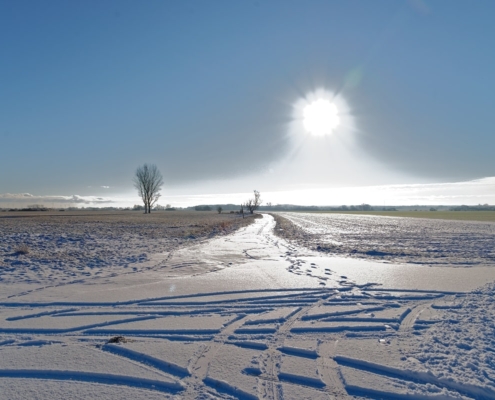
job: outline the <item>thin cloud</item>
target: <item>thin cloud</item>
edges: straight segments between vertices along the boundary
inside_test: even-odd
[[[3,194],[0,194],[0,206],[11,207],[20,207],[35,204],[43,204],[49,206],[54,205],[59,206],[82,205],[89,205],[96,206],[115,203],[115,201],[109,198],[90,196],[82,196],[78,195],[64,196],[55,195],[39,196],[33,195],[29,193],[7,193]]]

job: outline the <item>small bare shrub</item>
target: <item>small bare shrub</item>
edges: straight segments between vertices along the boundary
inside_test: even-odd
[[[222,230],[227,230],[227,229],[229,226],[228,222],[222,222],[219,224],[219,228]]]
[[[22,254],[24,255],[29,253],[29,246],[28,248],[27,244],[24,243],[19,245],[15,248],[15,253],[18,254]]]

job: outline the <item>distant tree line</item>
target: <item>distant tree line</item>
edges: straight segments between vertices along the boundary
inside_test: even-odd
[[[491,206],[487,204],[482,205],[480,204],[476,206],[471,206],[463,205],[449,208],[450,211],[495,211],[495,206]]]
[[[206,205],[198,205],[200,206],[196,206],[193,208],[197,211],[211,211],[214,209],[210,206]]]
[[[33,205],[29,205],[26,207],[18,209],[12,208],[14,209],[9,209],[9,211],[47,211],[51,210],[51,209],[40,204],[35,204]]]
[[[288,211],[311,212],[334,211],[346,212],[347,211],[366,211],[383,210],[381,209],[377,209],[368,204],[353,205],[331,206],[303,206],[287,204],[268,205],[258,207],[260,211]],[[388,207],[385,211],[396,211],[396,209],[392,207]]]

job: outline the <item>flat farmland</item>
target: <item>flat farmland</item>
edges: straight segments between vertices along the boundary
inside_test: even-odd
[[[277,213],[273,215],[277,221],[276,234],[286,239],[294,241],[299,245],[335,255],[402,263],[421,264],[433,266],[495,266],[495,223],[491,222],[439,219],[413,218],[392,216],[370,215],[363,213],[358,214],[320,213]],[[428,214],[442,214],[443,212],[428,212]],[[459,213],[460,214],[478,214],[477,212]]]
[[[421,266],[422,247],[431,240],[444,245],[448,233],[465,242],[460,250],[471,249],[469,242],[489,238],[487,231],[475,229],[492,224],[439,221],[451,225],[428,226],[420,219],[359,216],[343,216],[337,225],[335,215],[293,214],[276,218],[290,223],[310,240],[319,234],[340,232],[340,239],[348,244],[361,232],[364,238],[354,246],[365,246],[372,239],[394,248],[406,241],[417,248],[419,256],[407,265],[337,257],[325,251],[312,251],[273,234],[276,223],[270,214],[245,221],[234,216],[202,213],[145,216],[141,214],[6,218],[2,223],[12,231],[7,237],[27,231],[29,254],[3,256],[11,261],[0,290],[0,391],[2,399],[128,398],[149,399],[340,399],[495,399],[493,320],[495,316],[495,268],[478,266],[450,268]],[[231,229],[248,223],[230,234],[211,234],[228,221]],[[63,266],[54,262],[66,253],[79,255]],[[59,253],[42,265],[35,254]],[[125,257],[143,253],[146,258],[126,263]],[[93,252],[106,263],[89,265]],[[37,284],[36,268],[48,275]]]
[[[82,278],[106,275],[157,267],[164,260],[156,260],[154,255],[170,253],[176,249],[219,235],[229,234],[252,221],[252,217],[243,218],[238,215],[213,212],[181,211],[170,211],[156,212],[146,215],[141,212],[73,211],[75,212],[0,212],[0,282],[4,283],[24,281],[28,283],[67,282]]]
[[[358,215],[365,215],[378,216],[395,217],[418,218],[449,220],[469,221],[490,222],[495,222],[495,211],[357,211],[341,212],[321,212],[321,214],[335,214]]]

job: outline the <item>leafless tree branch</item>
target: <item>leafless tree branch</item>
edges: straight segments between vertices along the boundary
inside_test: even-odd
[[[155,164],[145,164],[137,168],[134,179],[134,185],[138,191],[138,193],[144,203],[145,213],[150,213],[153,206],[161,196],[159,193],[163,184],[163,179],[161,174]]]
[[[261,198],[260,197],[260,192],[256,190],[254,190],[254,197],[250,199],[248,199],[244,205],[250,212],[252,215],[256,209],[258,209],[262,202]]]

